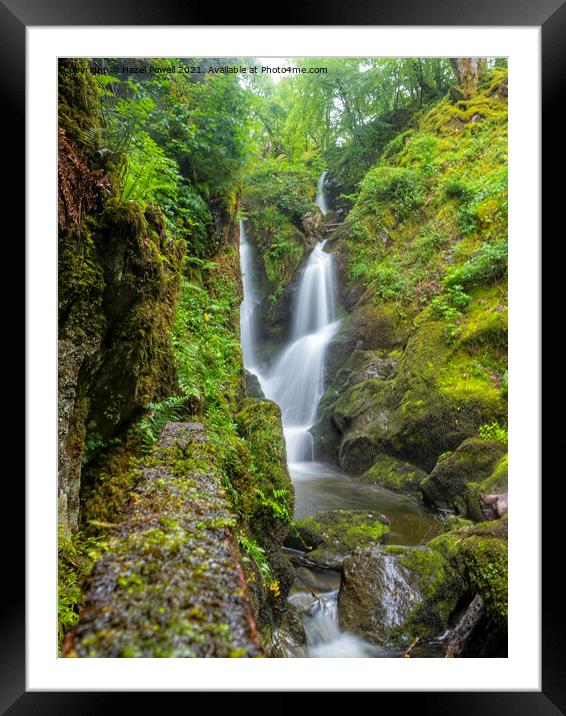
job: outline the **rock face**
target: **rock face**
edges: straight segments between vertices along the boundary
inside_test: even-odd
[[[507,487],[502,475],[494,479],[490,479],[507,451],[507,447],[502,443],[474,438],[469,438],[461,443],[455,452],[438,461],[431,474],[422,483],[421,487],[424,495],[438,507],[456,510],[458,514],[478,520],[483,519],[479,497],[479,492],[488,492],[490,487]]]
[[[373,511],[336,509],[318,513],[296,522],[296,534],[290,534],[285,544],[298,549],[307,550],[306,559],[326,568],[338,568],[345,557],[359,547],[385,542],[390,531],[390,522],[385,516]]]
[[[58,258],[59,294],[58,350],[59,388],[58,421],[59,471],[59,520],[67,530],[77,530],[82,465],[86,444],[100,446],[118,434],[140,411],[144,405],[171,395],[176,388],[175,366],[170,344],[170,335],[176,301],[183,247],[166,235],[163,217],[158,209],[112,199],[110,181],[100,169],[93,169],[97,162],[92,147],[82,145],[82,138],[94,127],[99,127],[97,84],[88,72],[64,71],[60,74],[59,215]]]
[[[236,520],[231,513],[217,472],[211,462],[210,453],[202,425],[191,423],[168,423],[154,451],[141,468],[139,480],[133,494],[128,517],[108,538],[107,547],[95,566],[82,615],[74,635],[67,640],[64,656],[97,657],[250,657],[258,655],[258,639],[246,584],[232,530]]]
[[[476,435],[482,423],[506,420],[506,400],[497,388],[475,380],[472,374],[473,360],[468,353],[468,344],[476,345],[488,340],[505,340],[506,330],[504,317],[483,316],[481,310],[486,300],[480,292],[476,303],[470,302],[469,315],[461,319],[461,339],[453,344],[446,341],[444,324],[425,312],[414,319],[412,328],[406,319],[400,320],[396,306],[383,304],[378,307],[358,302],[329,349],[328,374],[329,386],[320,404],[319,419],[313,430],[317,454],[323,459],[338,461],[345,471],[355,475],[368,472],[378,456],[385,454],[404,460],[427,472],[433,469],[440,454],[457,448],[465,439]],[[360,326],[360,331],[353,331],[353,326]]]
[[[167,397],[176,388],[176,371],[170,343],[170,335],[178,289],[181,248],[166,238],[162,216],[152,208],[144,211],[135,204],[129,206],[108,203],[98,220],[95,231],[79,236],[67,231],[61,231],[59,242],[59,489],[60,521],[72,530],[77,529],[82,457],[86,440],[94,444],[101,444],[114,436],[137,415],[146,404]],[[84,271],[84,261],[90,265],[90,271]]]
[[[275,625],[284,617],[285,599],[294,580],[294,570],[282,552],[282,546],[288,534],[294,507],[294,488],[287,469],[285,445],[282,429],[280,408],[271,401],[253,399],[248,397],[243,402],[241,409],[235,417],[239,434],[246,439],[251,455],[252,470],[245,473],[242,482],[234,482],[233,486],[238,491],[247,530],[264,552],[278,586],[275,592],[261,585],[265,577],[257,572],[250,586],[256,616],[262,625]]]

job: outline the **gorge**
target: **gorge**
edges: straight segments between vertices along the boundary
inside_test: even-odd
[[[109,61],[96,76],[64,69],[89,60],[64,60],[60,66],[59,363],[59,646],[63,656],[172,657],[503,657],[507,647],[507,69],[497,60],[475,63],[481,75],[473,86],[462,84],[448,59],[369,61],[369,71],[356,59],[332,59],[328,80],[306,74],[263,85],[211,70],[224,60],[186,58],[175,63],[200,67],[198,80],[169,72],[167,59],[151,61],[163,70],[145,78],[113,75]]]

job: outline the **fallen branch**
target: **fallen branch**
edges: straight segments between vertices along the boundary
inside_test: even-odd
[[[297,572],[295,572],[295,576],[299,579],[313,597],[321,602],[321,598]]]
[[[411,658],[410,654],[413,649],[420,640],[421,636],[417,636],[405,651],[402,656],[402,658]]]
[[[453,629],[448,641],[445,658],[453,658],[458,657],[462,654],[469,639],[475,628],[482,618],[484,611],[484,603],[482,598],[478,592],[475,596],[459,623]]]

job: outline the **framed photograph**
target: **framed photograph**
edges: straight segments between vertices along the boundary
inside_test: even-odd
[[[8,613],[3,628],[2,710],[12,714],[106,709],[114,691],[214,691],[380,691],[436,713],[563,713],[566,706],[561,615],[556,588],[542,589],[542,527],[548,580],[556,534],[558,499],[542,508],[540,378],[542,184],[541,109],[554,118],[560,93],[566,11],[559,1],[522,9],[501,1],[488,9],[443,1],[409,10],[402,1],[374,9],[326,7],[323,20],[307,9],[293,26],[209,25],[205,17],[180,8],[41,5],[1,0],[4,109],[9,130],[25,141],[27,433],[26,438],[26,554],[8,567],[27,591]],[[22,201],[24,177],[8,186],[8,207]],[[545,209],[560,205],[555,184],[546,183]]]

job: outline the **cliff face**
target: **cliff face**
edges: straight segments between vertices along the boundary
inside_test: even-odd
[[[97,87],[89,73],[61,72],[60,96],[59,188],[60,192],[59,237],[59,521],[71,531],[77,530],[82,467],[86,450],[100,447],[117,437],[146,404],[171,394],[176,384],[176,374],[170,342],[171,327],[177,298],[182,247],[167,237],[159,209],[151,207],[144,210],[134,202],[118,204],[112,197],[111,181],[102,168],[99,154],[88,142],[89,132],[97,121]]]

